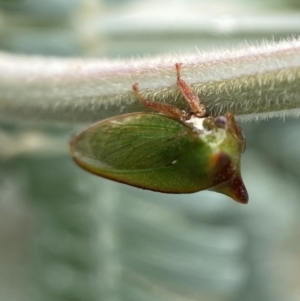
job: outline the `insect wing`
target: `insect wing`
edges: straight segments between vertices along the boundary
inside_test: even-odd
[[[70,151],[76,163],[85,169],[95,174],[102,175],[102,171],[116,171],[137,172],[148,169],[153,170],[159,168],[171,167],[173,162],[177,159],[192,146],[195,134],[191,128],[185,124],[179,121],[167,116],[151,113],[136,113],[119,116],[97,123],[73,138],[70,143]]]

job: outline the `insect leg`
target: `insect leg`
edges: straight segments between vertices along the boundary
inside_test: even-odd
[[[199,98],[197,95],[187,83],[181,78],[180,74],[182,63],[176,63],[175,65],[177,73],[177,84],[181,92],[191,108],[192,112],[198,117],[200,117],[200,118],[205,116],[206,112],[205,106],[201,103]]]
[[[133,90],[136,95],[137,98],[147,107],[156,111],[158,111],[165,114],[178,119],[186,119],[188,114],[172,105],[165,103],[147,100],[141,94],[138,89],[138,85],[137,83],[132,86]]]

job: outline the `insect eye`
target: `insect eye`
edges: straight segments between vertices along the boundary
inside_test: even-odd
[[[219,116],[215,118],[214,122],[217,127],[223,128],[227,128],[228,124],[228,119],[224,116]]]

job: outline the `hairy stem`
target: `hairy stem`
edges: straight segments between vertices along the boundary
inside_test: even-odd
[[[0,119],[23,119],[79,123],[84,122],[93,122],[112,116],[130,112],[146,110],[136,98],[132,90],[132,85],[138,81],[141,94],[150,99],[176,104],[179,108],[186,109],[187,106],[176,85],[176,76],[175,63],[182,62],[182,76],[198,94],[202,102],[207,108],[207,112],[213,116],[223,114],[230,111],[245,119],[256,119],[268,117],[294,115],[298,117],[300,109],[300,39],[291,39],[277,43],[265,43],[257,46],[246,45],[230,50],[226,49],[216,51],[166,55],[152,58],[147,57],[127,60],[69,59],[17,56],[4,53],[0,54]]]

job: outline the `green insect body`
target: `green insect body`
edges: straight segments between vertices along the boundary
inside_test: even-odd
[[[169,105],[145,100],[139,93],[135,84],[133,89],[138,97],[147,106],[161,113],[149,113],[145,112],[128,114],[108,119],[93,125],[73,138],[70,143],[70,151],[75,162],[84,169],[94,174],[113,180],[140,188],[167,193],[190,193],[208,189],[230,196],[235,200],[242,203],[247,203],[248,195],[240,174],[240,163],[241,155],[245,149],[245,140],[241,128],[237,123],[232,113],[217,117],[203,117],[205,110],[196,96],[198,108],[192,106],[196,103],[191,103],[192,114],[187,114]],[[180,64],[176,64],[178,78],[177,83],[185,98],[187,94],[191,92],[190,88],[180,77]],[[187,101],[191,100],[190,94]]]

